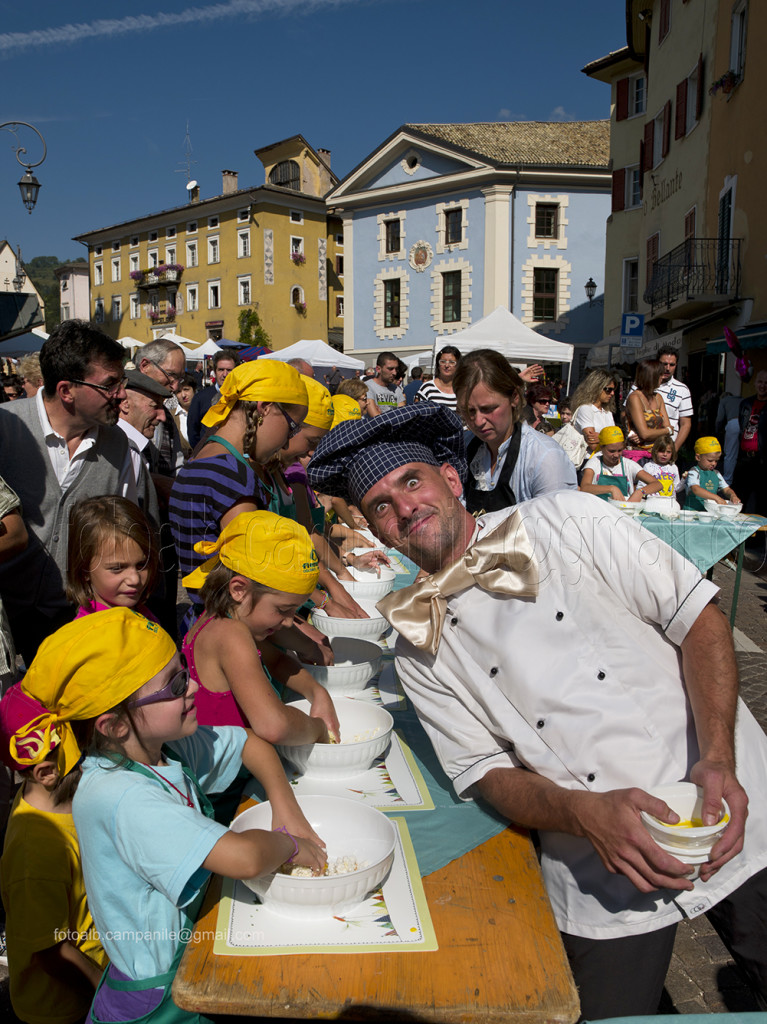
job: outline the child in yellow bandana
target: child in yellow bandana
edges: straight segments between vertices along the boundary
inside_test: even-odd
[[[720,443],[716,437],[704,437],[696,440],[694,447],[696,466],[690,469],[686,476],[687,495],[684,508],[700,511],[704,509],[703,500],[712,500],[719,504],[736,503],[740,500],[716,467],[722,453]]]
[[[293,745],[328,741],[330,732],[337,738],[338,721],[327,691],[293,658],[268,645],[268,638],[280,627],[291,623],[296,612],[315,588],[319,571],[318,559],[307,530],[295,521],[267,512],[241,513],[225,528],[215,543],[199,543],[195,550],[213,556],[183,580],[184,585],[199,590],[206,609],[184,639],[183,650],[193,677],[200,687],[196,701],[200,723],[211,725],[245,725],[269,742]],[[259,646],[263,647],[271,673],[312,703],[312,716],[284,705],[264,672]]]
[[[237,879],[271,873],[286,861],[306,865],[318,874],[326,859],[319,839],[302,814],[274,749],[253,734],[237,728],[199,729],[194,704],[197,685],[190,677],[171,637],[156,624],[127,608],[114,608],[73,621],[45,640],[20,686],[46,709],[34,722],[15,730],[8,748],[20,764],[39,764],[47,755],[48,740],[54,731],[58,735],[57,762],[60,774],[81,773],[72,806],[90,909],[110,963],[95,995],[88,1021],[94,1024],[128,1021],[199,1022],[204,1018],[178,1009],[171,999],[171,984],[211,872]],[[232,782],[243,764],[259,778],[273,809],[272,831],[255,830],[235,834],[213,820],[208,795],[222,791]],[[43,736],[34,752],[21,750],[31,728]]]
[[[23,780],[12,807],[0,863],[8,945],[10,996],[15,1015],[31,1024],[73,1024],[85,1017],[102,973],[108,962],[88,909],[79,846],[72,813],[72,798],[78,773],[60,774],[55,750],[60,740],[53,734],[43,751],[43,733],[28,726],[48,710],[23,692],[19,683],[10,688],[0,703],[0,756],[7,767],[20,773]],[[42,750],[44,759],[33,765],[20,763],[10,749],[11,738],[21,729],[29,730],[24,740],[19,740],[17,753],[25,754]]]

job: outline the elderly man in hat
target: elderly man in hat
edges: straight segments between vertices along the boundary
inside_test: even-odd
[[[151,475],[158,468],[159,453],[152,440],[158,423],[163,422],[168,416],[163,402],[173,395],[170,390],[150,377],[136,370],[125,370],[125,398],[121,401],[118,424],[128,439],[140,507],[151,516],[156,525],[159,521],[158,501]]]
[[[341,424],[321,441],[308,468],[311,486],[359,505],[378,538],[412,558],[429,575],[378,604],[397,631],[397,671],[459,797],[482,797],[514,823],[539,830],[544,879],[580,991],[582,1014],[590,1019],[656,1012],[679,919],[706,912],[767,1008],[767,869],[767,739],[737,695],[737,670],[729,628],[715,603],[718,591],[692,565],[629,518],[590,495],[562,490],[474,520],[459,501],[466,470],[460,422],[451,411],[422,403],[373,419]],[[721,818],[721,798],[727,800],[732,820],[693,885],[690,866],[656,845],[640,821],[642,810],[671,824],[678,820],[663,800],[651,795],[656,786],[689,779],[703,788],[702,817],[706,825]]]

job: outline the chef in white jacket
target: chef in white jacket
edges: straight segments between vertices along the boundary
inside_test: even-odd
[[[482,797],[515,823],[539,830],[545,882],[580,991],[582,1014],[587,1019],[655,1013],[672,951],[676,923],[706,912],[767,1009],[767,811],[767,738],[737,695],[737,671],[730,630],[716,603],[718,590],[687,561],[626,516],[590,495],[561,491],[474,520],[459,503],[465,471],[459,420],[448,410],[421,404],[376,419],[342,424],[322,440],[309,466],[309,481],[319,491],[345,497],[361,508],[376,535],[421,565],[426,578],[378,604],[399,633],[396,668],[449,778],[461,798]],[[689,866],[657,847],[639,820],[642,809],[673,824],[676,819],[665,803],[647,792],[657,785],[690,779],[704,788],[703,821],[718,820],[723,796],[732,811],[730,824],[693,884]]]

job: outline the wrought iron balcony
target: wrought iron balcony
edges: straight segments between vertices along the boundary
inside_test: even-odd
[[[654,265],[651,278],[642,298],[651,308],[653,315],[659,308],[674,309],[675,315],[691,314],[707,306],[733,300],[739,296],[741,271],[740,256],[741,239],[719,238],[695,238],[687,240],[659,258]]]
[[[168,284],[174,284],[179,281],[183,272],[183,266],[177,265],[162,265],[141,271],[132,271],[130,275],[138,288],[152,288]]]

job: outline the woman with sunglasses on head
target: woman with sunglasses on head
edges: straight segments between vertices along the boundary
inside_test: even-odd
[[[571,406],[573,413],[572,426],[583,435],[590,451],[595,451],[599,445],[599,433],[603,428],[615,425],[615,421],[617,385],[615,377],[608,371],[596,370],[591,372],[577,388],[572,398]]]
[[[454,380],[461,358],[460,352],[456,347],[448,345],[442,348],[437,354],[435,362],[435,370],[433,379],[422,384],[416,394],[415,401],[429,401],[456,410],[457,404],[457,399],[454,389]]]

